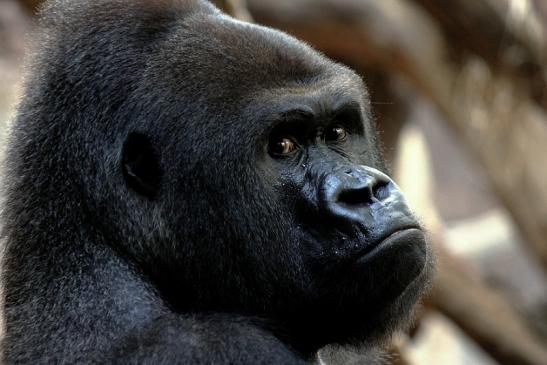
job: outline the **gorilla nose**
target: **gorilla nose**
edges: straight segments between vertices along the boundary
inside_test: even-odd
[[[361,221],[365,219],[374,204],[381,204],[390,198],[392,191],[395,186],[391,179],[386,175],[375,169],[364,166],[342,170],[326,177],[323,188],[323,202],[328,213],[342,219],[357,221]]]

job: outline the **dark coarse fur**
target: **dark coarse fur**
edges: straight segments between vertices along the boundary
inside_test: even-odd
[[[330,174],[330,161],[350,161],[385,171],[370,119],[368,97],[358,76],[283,33],[231,19],[206,2],[195,0],[60,0],[47,2],[42,10],[24,94],[11,134],[6,161],[3,221],[4,254],[2,271],[6,330],[2,351],[6,364],[84,363],[211,364],[306,364],[313,360],[318,349],[330,343],[375,343],[407,320],[427,278],[426,250],[422,244],[408,255],[396,255],[369,267],[340,265],[345,260],[329,247],[348,238],[319,214],[314,221],[313,209],[299,205],[302,188],[308,192],[315,185],[304,182]],[[266,151],[271,131],[284,114],[278,112],[291,103],[312,104],[328,111],[332,103],[350,96],[357,100],[360,121],[358,146],[288,171],[289,159],[275,159]],[[376,241],[375,228],[355,239],[355,247]],[[395,272],[396,280],[388,282],[386,272]]]

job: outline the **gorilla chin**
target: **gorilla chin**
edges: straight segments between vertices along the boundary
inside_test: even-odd
[[[420,228],[405,228],[391,234],[376,245],[371,251],[366,253],[356,261],[356,266],[366,268],[374,271],[377,278],[376,284],[376,290],[381,290],[386,300],[395,296],[402,292],[425,268],[428,256],[425,236]]]
[[[368,292],[363,304],[363,308],[368,308],[364,326],[362,327],[360,336],[355,338],[366,341],[372,338],[380,339],[407,325],[414,305],[417,299],[415,293],[417,288],[422,288],[429,276],[429,256],[425,236],[420,228],[408,228],[394,233],[385,239],[356,262],[355,275],[359,275],[359,271],[374,272],[375,286]],[[363,328],[368,328],[367,332],[363,332]],[[377,317],[383,317],[379,322]],[[372,318],[372,323],[366,323]]]
[[[351,348],[373,348],[385,344],[395,332],[403,330],[410,324],[416,303],[429,282],[433,268],[432,263],[432,255],[428,246],[424,232],[420,226],[395,231],[359,254],[339,262],[339,266],[329,266],[329,273],[322,277],[324,281],[320,284],[322,296],[310,304],[305,313],[300,315],[302,322],[298,325],[308,329],[301,337],[309,339],[309,344],[322,345],[336,344]],[[311,354],[318,348],[310,348]],[[303,349],[307,344],[301,344]]]

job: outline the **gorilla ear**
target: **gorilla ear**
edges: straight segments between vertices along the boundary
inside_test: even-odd
[[[124,178],[129,187],[141,194],[149,198],[153,198],[159,189],[160,173],[158,159],[151,143],[146,135],[134,132],[129,134],[124,144],[122,154],[122,165]]]

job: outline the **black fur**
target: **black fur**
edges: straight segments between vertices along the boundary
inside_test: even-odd
[[[408,318],[427,278],[429,255],[417,225],[390,179],[361,165],[384,170],[371,121],[367,94],[359,77],[345,67],[333,63],[304,44],[278,31],[233,20],[206,2],[195,0],[56,0],[45,3],[36,37],[36,55],[31,63],[24,96],[10,135],[5,176],[3,284],[4,288],[6,333],[2,349],[5,363],[290,364],[305,364],[314,360],[318,349],[327,344],[377,343]],[[375,176],[382,184],[326,199],[325,194],[342,183],[340,169],[349,174],[359,170],[360,182]],[[315,135],[333,123],[347,127],[349,139],[329,145]],[[355,254],[379,244],[388,232],[411,227],[402,245],[396,239],[361,258]],[[298,154],[279,156],[271,148],[285,134],[298,139]],[[390,195],[401,205],[379,208],[353,220],[349,216]],[[348,101],[342,112],[333,112],[342,101]]]

